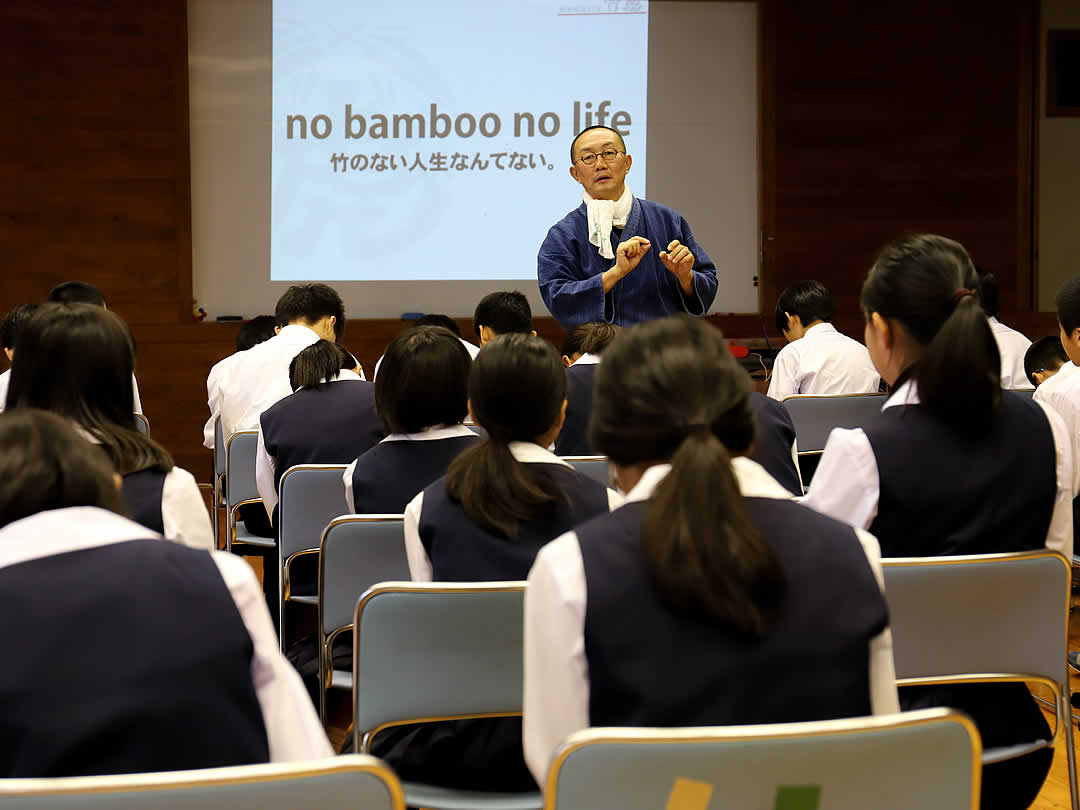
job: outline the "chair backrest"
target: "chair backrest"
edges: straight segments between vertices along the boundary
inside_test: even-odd
[[[226,449],[220,414],[215,420],[215,444],[213,454],[214,471],[216,475],[224,475],[226,466]]]
[[[562,459],[567,462],[577,471],[607,486],[611,484],[611,478],[608,460],[605,456],[567,456]]]
[[[331,520],[323,532],[320,547],[319,599],[320,627],[326,636],[343,627],[351,627],[357,601],[364,592],[377,583],[390,580],[408,579],[410,575],[404,542],[403,515],[344,515]]]
[[[255,462],[257,447],[258,431],[250,430],[236,432],[228,438],[226,448],[226,503],[229,510],[238,504],[260,498],[255,481]]]
[[[1033,398],[1034,393],[1035,389],[1006,389],[1013,393],[1028,397],[1029,398]]]
[[[473,584],[386,582],[369,589],[356,606],[354,646],[354,722],[358,750],[366,743],[365,734],[386,725],[419,718],[436,719],[519,714],[522,707],[524,582],[498,582]]]
[[[371,756],[347,755],[324,760],[159,773],[50,779],[0,779],[0,808],[19,808],[23,810],[139,810],[150,807],[160,810],[202,810],[213,807],[226,807],[232,810],[340,810],[349,806],[369,810],[404,810],[404,799],[400,782],[390,768]]]
[[[150,426],[147,417],[140,413],[134,413],[136,430],[145,435],[150,435]]]
[[[295,465],[284,472],[279,483],[279,506],[278,521],[281,559],[286,560],[294,553],[302,550],[319,548],[323,531],[332,519],[345,512],[345,489],[342,477],[347,465]]]
[[[877,417],[888,396],[883,394],[859,394],[834,396],[796,395],[787,397],[782,401],[794,424],[800,453],[822,451],[831,429],[863,427]]]
[[[973,722],[961,713],[945,709],[930,709],[886,716],[775,725],[673,729],[592,729],[572,735],[556,756],[547,775],[544,810],[657,810],[667,807],[736,810],[748,808],[827,808],[837,810],[949,808],[971,810],[980,806],[981,742]]]

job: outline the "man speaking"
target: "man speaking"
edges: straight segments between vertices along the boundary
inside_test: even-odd
[[[538,253],[538,284],[546,306],[563,327],[569,330],[580,323],[602,321],[625,326],[681,312],[704,317],[716,295],[717,283],[714,264],[694,238],[687,222],[675,211],[657,203],[634,197],[624,181],[633,162],[618,131],[597,125],[582,130],[571,143],[571,176],[583,186],[583,203],[550,229]]]

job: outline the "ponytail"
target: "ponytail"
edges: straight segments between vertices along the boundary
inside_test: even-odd
[[[749,516],[731,465],[731,457],[725,445],[708,429],[701,425],[687,436],[671,459],[671,470],[649,500],[643,528],[644,546],[650,577],[669,608],[684,615],[703,614],[727,623],[751,638],[760,638],[767,634],[779,614],[786,591],[786,581],[779,561],[760,535]]]

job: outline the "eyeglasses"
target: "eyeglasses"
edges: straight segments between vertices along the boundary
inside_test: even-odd
[[[620,154],[626,153],[611,148],[607,148],[598,154],[588,153],[584,153],[577,158],[583,165],[588,166],[594,165],[598,157],[602,157],[606,163],[610,163]]]

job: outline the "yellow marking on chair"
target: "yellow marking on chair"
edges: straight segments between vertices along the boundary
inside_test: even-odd
[[[713,784],[682,778],[676,778],[664,810],[706,810],[714,788]]]

